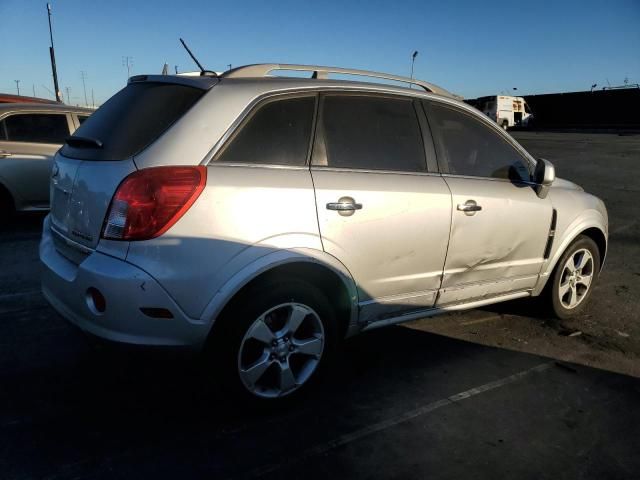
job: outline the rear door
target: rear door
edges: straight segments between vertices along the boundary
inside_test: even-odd
[[[441,177],[428,170],[419,113],[413,100],[409,98],[358,94],[332,94],[321,95],[320,113],[311,169],[315,189],[318,218],[324,250],[338,259],[348,268],[358,285],[362,322],[373,321],[402,313],[432,307],[439,287],[449,234],[451,201],[449,190]],[[432,143],[427,142],[430,161],[434,161]]]
[[[425,102],[430,126],[433,132],[440,165],[452,194],[452,217],[451,234],[438,305],[462,302],[517,291],[524,291],[534,286],[541,268],[552,216],[552,208],[549,198],[542,199],[537,196],[530,178],[529,161],[507,138],[492,125],[460,109],[437,102]]]
[[[51,170],[52,158],[73,129],[70,116],[63,112],[35,112],[11,113],[0,120],[0,179],[17,197],[18,207],[26,209],[35,208],[47,208],[49,201],[49,175]]]

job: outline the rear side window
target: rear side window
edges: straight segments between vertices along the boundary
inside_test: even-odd
[[[530,181],[530,175],[527,160],[511,145],[496,132],[473,117],[456,109],[434,103],[426,104],[429,115],[429,122],[434,134],[439,157],[446,162],[450,174],[479,177],[484,177],[506,179],[513,181]]]
[[[315,96],[299,98],[294,98],[272,101],[262,106],[240,127],[239,131],[216,160],[223,162],[305,166],[309,147],[315,104]]]
[[[65,143],[61,151],[63,155],[86,160],[124,160],[140,152],[153,142],[184,114],[204,94],[203,90],[183,85],[161,83],[146,82],[129,84],[110,99],[82,123],[74,133],[74,137],[83,137],[90,140],[86,142],[74,142],[74,146]]]
[[[77,116],[79,124],[81,125],[85,122],[84,121],[88,119],[89,117],[85,115],[79,115]]]
[[[0,128],[1,136],[9,141],[62,144],[65,138],[69,136],[69,129],[66,114],[42,114],[34,113],[32,114],[14,114],[4,119]]]
[[[323,155],[314,156],[314,164],[332,167],[375,170],[421,172],[426,170],[425,152],[418,120],[412,100],[398,98],[346,95],[328,95],[324,97],[322,111],[322,123],[326,154],[326,162]]]

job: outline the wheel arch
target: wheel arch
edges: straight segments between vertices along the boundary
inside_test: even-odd
[[[337,312],[342,336],[348,336],[357,323],[358,303],[357,290],[353,278],[344,265],[333,257],[323,252],[280,251],[260,258],[237,273],[219,289],[204,311],[201,320],[210,324],[207,339],[216,331],[217,320],[237,302],[241,299],[243,294],[257,285],[271,281],[275,278],[298,278],[306,280],[313,285],[318,286],[334,305],[337,298]]]
[[[543,269],[537,284],[532,293],[533,296],[539,295],[543,291],[556,267],[558,262],[566,250],[580,235],[584,235],[592,239],[596,244],[598,248],[600,257],[599,273],[603,268],[608,246],[607,236],[604,230],[600,225],[591,224],[582,225],[572,230],[571,234],[566,235],[550,260]]]

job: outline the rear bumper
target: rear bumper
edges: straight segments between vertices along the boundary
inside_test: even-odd
[[[208,324],[187,317],[164,289],[147,273],[124,261],[99,252],[94,252],[78,265],[70,261],[56,250],[50,230],[50,221],[48,216],[44,223],[42,239],[40,245],[40,259],[44,266],[42,278],[42,293],[54,309],[74,325],[91,334],[110,341],[129,344],[143,345],[201,347],[208,333]],[[102,314],[93,309],[87,290],[92,287],[100,291],[106,300],[106,308]],[[144,314],[140,308],[160,308],[169,310],[174,318],[154,318]]]

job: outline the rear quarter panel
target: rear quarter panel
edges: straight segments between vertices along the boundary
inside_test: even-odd
[[[145,270],[161,284],[191,318],[198,319],[211,299],[233,275],[259,258],[282,249],[307,248],[322,251],[315,208],[315,198],[309,168],[293,168],[214,165],[207,166],[207,185],[196,202],[182,218],[162,236],[148,241],[131,242],[127,256],[127,261]]]

